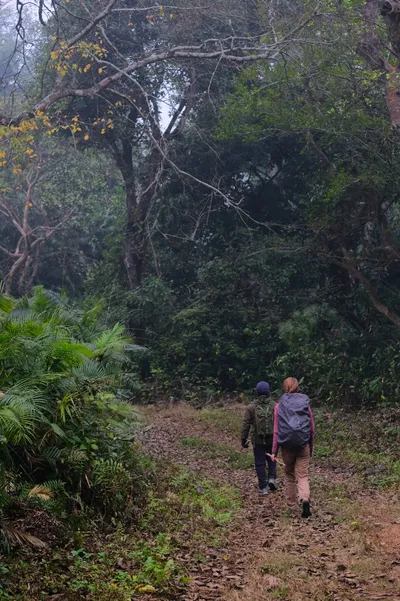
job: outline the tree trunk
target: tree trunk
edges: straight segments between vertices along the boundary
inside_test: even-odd
[[[397,129],[400,128],[400,73],[397,68],[388,65],[388,69],[386,85],[386,102],[389,115],[392,126]]]
[[[400,128],[400,73],[398,67],[391,64],[385,56],[384,52],[385,48],[378,34],[378,22],[379,10],[384,17],[387,29],[388,38],[394,55],[400,61],[400,0],[366,0],[363,13],[363,26],[361,40],[358,48],[359,52],[371,67],[382,72],[382,78],[385,88],[387,109],[392,126],[397,129]]]
[[[141,285],[143,273],[145,266],[145,243],[143,233],[144,224],[142,222],[139,208],[137,202],[137,196],[136,191],[133,186],[126,189],[126,206],[127,214],[126,235],[124,261],[127,271],[130,290],[135,290]]]
[[[162,170],[162,158],[158,148],[155,144],[146,162],[146,176],[142,191],[139,197],[137,191],[138,186],[132,160],[132,148],[129,141],[123,141],[123,152],[115,152],[117,165],[120,170],[124,181],[126,198],[126,235],[124,255],[124,261],[127,273],[130,290],[136,290],[141,284],[143,276],[146,269],[147,234],[146,223],[153,199],[158,186],[159,180]]]
[[[5,280],[5,291],[7,295],[12,295],[13,290],[14,286],[14,279],[18,272],[24,265],[28,257],[28,256],[25,252],[19,256],[19,257],[14,263]]]
[[[141,227],[141,219],[137,194],[137,186],[135,173],[133,165],[133,156],[131,142],[125,139],[122,143],[122,153],[114,147],[114,152],[117,165],[121,173],[124,182],[126,203],[126,232],[124,250],[124,262],[126,269],[128,280],[130,290],[135,290],[140,286],[142,279],[144,263],[144,248],[143,227]]]

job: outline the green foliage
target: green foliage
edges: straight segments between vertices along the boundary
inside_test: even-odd
[[[100,324],[95,310],[84,312],[70,305],[66,297],[50,294],[38,288],[31,299],[3,302],[0,314],[0,388],[3,392],[0,399],[0,435],[2,459],[11,476],[0,483],[1,503],[2,507],[13,502],[29,481],[31,490],[25,491],[25,501],[63,515],[68,508],[75,507],[82,511],[93,509],[105,515],[117,515],[127,517],[127,508],[132,506],[133,490],[140,494],[140,487],[135,484],[131,471],[137,467],[133,445],[138,426],[138,414],[120,397],[127,382],[132,378],[132,349],[123,327],[118,324],[108,330]]]
[[[189,112],[168,143],[169,163],[163,166],[152,202],[141,202],[141,193],[154,178],[150,131],[158,120],[157,109],[149,107],[149,118],[132,113],[125,100],[126,89],[104,90],[104,97],[66,99],[60,119],[75,120],[74,143],[82,150],[80,154],[64,136],[55,141],[35,131],[35,138],[45,157],[37,192],[51,220],[61,215],[65,207],[78,209],[44,246],[39,280],[55,290],[64,285],[76,296],[86,287],[88,305],[101,296],[101,311],[111,330],[106,334],[82,335],[60,306],[60,327],[66,318],[76,340],[54,341],[52,372],[66,364],[72,375],[63,381],[61,412],[73,411],[72,378],[84,385],[97,379],[99,387],[116,372],[128,345],[113,324],[119,319],[150,351],[140,368],[148,386],[140,386],[134,375],[125,377],[119,396],[154,400],[160,393],[183,397],[200,404],[221,391],[250,392],[258,379],[269,379],[276,390],[289,373],[301,378],[304,389],[325,403],[395,405],[400,393],[396,371],[399,358],[398,333],[390,314],[400,314],[398,291],[400,143],[388,120],[382,73],[371,68],[359,54],[362,31],[362,1],[335,3],[323,0],[319,14],[310,20],[302,35],[272,61],[260,61],[234,70],[202,64],[197,73],[197,91]],[[143,13],[130,20],[127,11],[125,23],[116,12],[107,19],[107,60],[123,67],[125,58],[142,54],[160,39],[197,36],[197,28],[176,29],[160,15],[151,26]],[[124,143],[133,150],[131,181],[139,208],[131,233],[141,250],[142,282],[134,289],[129,285],[123,256],[127,248],[125,191],[121,184],[124,174],[114,167]],[[52,87],[57,67],[77,85],[86,86],[103,78],[92,62],[102,54],[96,41],[88,64],[78,48],[62,60],[55,20],[49,19],[42,48],[57,46],[51,70],[43,76],[43,85]],[[272,21],[277,37],[288,30],[288,22],[297,22],[310,7],[308,2],[286,5],[273,16],[259,3],[243,18],[240,2],[230,19],[239,32],[269,31]],[[151,98],[163,99],[167,88],[178,105],[189,77],[188,64],[175,62],[173,70],[159,65],[157,72],[144,72],[141,84]],[[6,165],[3,176],[5,200],[18,210],[23,209],[25,176]],[[17,236],[9,222],[2,230],[2,247],[13,248]],[[11,350],[23,378],[25,342]],[[29,307],[20,305],[17,316],[30,338]],[[32,229],[43,223],[43,212],[32,207]],[[219,20],[198,24],[219,36]],[[76,16],[65,12],[64,31],[76,26]],[[6,251],[0,270],[6,278],[11,260]],[[83,343],[92,354],[81,361],[78,345]]]

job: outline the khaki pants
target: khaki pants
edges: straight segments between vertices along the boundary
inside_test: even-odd
[[[309,501],[310,496],[310,492],[308,474],[310,459],[310,447],[308,444],[304,449],[291,450],[282,448],[282,456],[285,467],[285,489],[286,497],[289,503],[296,503],[296,481],[299,500],[304,501]]]

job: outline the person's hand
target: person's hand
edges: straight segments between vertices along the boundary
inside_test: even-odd
[[[249,447],[249,443],[245,440],[243,439],[241,442],[242,445],[242,449],[247,449]]]
[[[271,454],[270,457],[270,459],[274,462],[276,462],[276,456],[275,454]]]

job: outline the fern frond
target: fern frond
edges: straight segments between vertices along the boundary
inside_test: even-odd
[[[2,294],[0,294],[0,311],[7,314],[11,312],[14,306],[14,301],[10,298]]]
[[[112,329],[106,330],[101,333],[94,342],[95,356],[96,356],[107,361],[113,361],[121,363],[127,360],[127,349],[131,342],[130,338],[124,337],[125,329],[121,324],[116,324]]]

